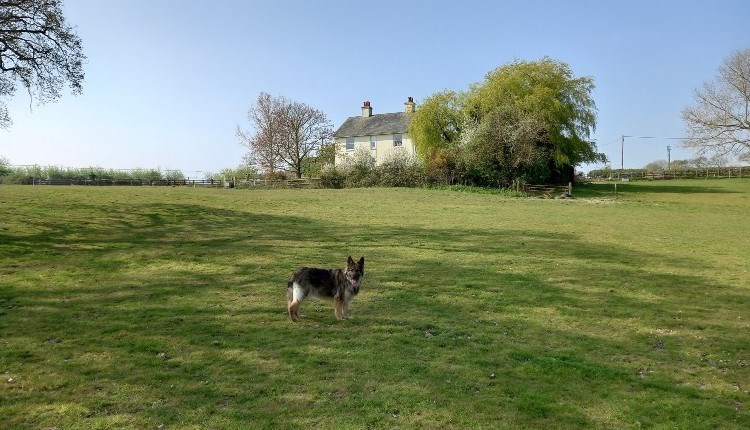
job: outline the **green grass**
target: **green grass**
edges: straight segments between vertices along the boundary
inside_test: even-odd
[[[210,190],[186,188],[149,188],[0,186],[0,421],[5,429],[93,429],[320,428],[469,428],[750,429],[750,179],[619,184],[616,200],[612,183],[574,189],[577,200],[544,200],[442,190],[398,189],[298,190]],[[285,282],[296,266],[342,267],[348,254],[367,257],[363,291],[351,307],[353,321],[336,321],[330,303],[304,302],[302,323],[293,324],[285,313]]]

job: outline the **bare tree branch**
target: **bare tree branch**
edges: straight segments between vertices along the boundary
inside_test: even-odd
[[[84,77],[83,66],[86,59],[82,51],[82,43],[72,27],[67,24],[62,13],[62,0],[0,0],[0,127],[8,128],[11,123],[7,108],[2,98],[13,96],[19,84],[25,88],[32,100],[36,99],[39,104],[58,99],[61,95],[61,89],[67,84],[73,94],[81,94]]]
[[[307,159],[315,155],[324,140],[330,139],[332,128],[324,113],[303,103],[292,102],[281,96],[274,97],[266,93],[261,93],[255,103],[248,111],[248,119],[254,128],[252,134],[237,128],[237,135],[249,151],[246,159],[253,165],[267,173],[273,173],[280,169],[293,172],[297,178],[301,177],[304,164]]]
[[[750,49],[736,52],[724,61],[713,81],[704,83],[701,89],[694,91],[695,103],[683,109],[682,116],[690,139],[683,141],[683,145],[694,149],[700,153],[713,153],[721,156],[732,155],[746,159],[750,153]]]

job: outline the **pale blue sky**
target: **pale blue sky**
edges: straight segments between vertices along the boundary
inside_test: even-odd
[[[237,124],[247,129],[246,112],[261,91],[306,103],[324,111],[335,127],[359,112],[362,101],[370,99],[375,113],[401,111],[408,95],[417,101],[444,89],[464,90],[494,68],[517,59],[535,60],[545,56],[568,63],[577,76],[593,76],[596,86],[594,96],[598,109],[598,125],[594,138],[616,168],[620,166],[620,135],[682,137],[681,109],[692,100],[692,90],[713,77],[722,60],[736,50],[750,47],[750,0],[687,1],[479,1],[443,2],[419,0],[403,1],[321,1],[65,0],[65,14],[83,41],[88,61],[83,96],[64,95],[58,102],[36,107],[22,90],[8,103],[14,123],[10,131],[0,131],[0,154],[14,163],[80,167],[181,169],[191,178],[239,165],[245,150],[234,135]],[[626,138],[625,167],[639,167],[658,159],[666,159],[666,145],[672,145],[672,160],[691,157],[675,140]]]

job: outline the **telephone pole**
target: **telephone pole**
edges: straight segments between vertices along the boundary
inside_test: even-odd
[[[669,144],[667,147],[668,159],[668,163],[667,170],[670,170],[671,162],[671,147]]]

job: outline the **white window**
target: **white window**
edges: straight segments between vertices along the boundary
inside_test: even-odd
[[[377,145],[376,136],[370,136],[370,148],[371,150],[375,150]]]
[[[346,150],[354,150],[354,138],[352,137],[346,139]]]
[[[393,143],[394,147],[398,147],[402,146],[402,134],[394,134],[393,137]]]

